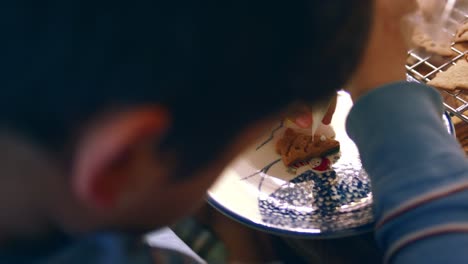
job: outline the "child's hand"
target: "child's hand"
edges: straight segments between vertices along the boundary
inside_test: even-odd
[[[416,10],[417,4],[415,0],[375,0],[374,12],[373,17],[374,21],[370,29],[369,36],[368,45],[364,53],[359,66],[348,89],[354,101],[362,95],[371,90],[385,84],[397,81],[402,81],[406,79],[406,73],[405,66],[407,55],[407,48],[402,31],[403,17]]]
[[[296,110],[291,114],[290,114],[288,118],[292,121],[298,126],[302,128],[308,128],[312,126],[312,124],[315,120],[312,119],[312,115],[309,107],[305,106],[300,106],[294,109]],[[335,96],[334,96],[330,103],[330,105],[325,115],[322,120],[321,120],[323,124],[328,125],[330,124],[334,113],[336,108],[337,101],[337,97]]]

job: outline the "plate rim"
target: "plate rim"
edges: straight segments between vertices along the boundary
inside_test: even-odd
[[[346,229],[341,231],[317,232],[319,233],[288,230],[275,227],[268,226],[263,224],[257,223],[251,220],[236,213],[222,205],[212,198],[208,192],[208,197],[205,199],[208,203],[222,214],[233,220],[256,230],[264,232],[275,235],[297,238],[317,239],[324,238],[340,238],[362,234],[369,232],[373,230],[374,222],[369,223],[358,227]]]

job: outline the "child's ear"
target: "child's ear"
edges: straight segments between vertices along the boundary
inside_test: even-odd
[[[109,115],[97,124],[90,127],[81,140],[74,160],[73,181],[74,189],[79,198],[90,207],[101,209],[110,209],[119,206],[123,199],[127,199],[129,193],[138,193],[138,188],[143,185],[152,183],[156,180],[162,180],[168,175],[162,175],[165,169],[158,169],[157,158],[157,146],[165,135],[170,125],[169,113],[164,107],[157,106],[155,107],[145,107]]]

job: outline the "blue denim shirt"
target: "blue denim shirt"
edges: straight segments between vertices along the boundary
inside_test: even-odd
[[[61,234],[44,238],[43,240],[14,242],[2,247],[0,251],[0,263],[18,264],[21,263],[41,263],[54,264],[65,263],[72,264],[77,263],[102,264],[113,263],[117,264],[124,263],[152,263],[149,247],[144,244],[142,239],[138,239],[125,235],[103,233],[72,239]]]
[[[74,237],[73,239],[62,234],[58,234],[36,241],[30,241],[12,242],[2,247],[0,251],[0,263],[11,264],[125,264],[178,263],[196,264],[205,263],[198,256],[185,246],[181,240],[176,237],[174,233],[166,228],[151,234],[149,238],[152,242],[163,246],[150,248],[143,236],[113,233],[103,233],[80,237]]]
[[[347,132],[358,146],[363,164],[371,179],[375,204],[376,228],[376,240],[385,252],[386,262],[402,264],[411,263],[468,263],[468,161],[465,154],[454,137],[449,135],[441,119],[443,108],[441,97],[438,92],[427,86],[415,83],[396,83],[379,88],[365,95],[356,102],[347,120]]]

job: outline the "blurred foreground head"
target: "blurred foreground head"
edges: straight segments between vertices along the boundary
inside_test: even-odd
[[[15,207],[32,207],[36,203],[53,204],[50,214],[59,215],[52,220],[63,224],[78,215],[82,222],[119,227],[154,226],[167,223],[195,204],[227,163],[258,135],[286,107],[297,100],[311,102],[332,94],[349,79],[364,48],[372,11],[371,0],[252,1],[248,0],[224,1],[151,1],[89,0],[47,1],[17,0],[0,2],[1,46],[0,144],[1,148],[0,168],[2,180],[15,179],[11,185],[24,190],[16,194],[26,201]]]

